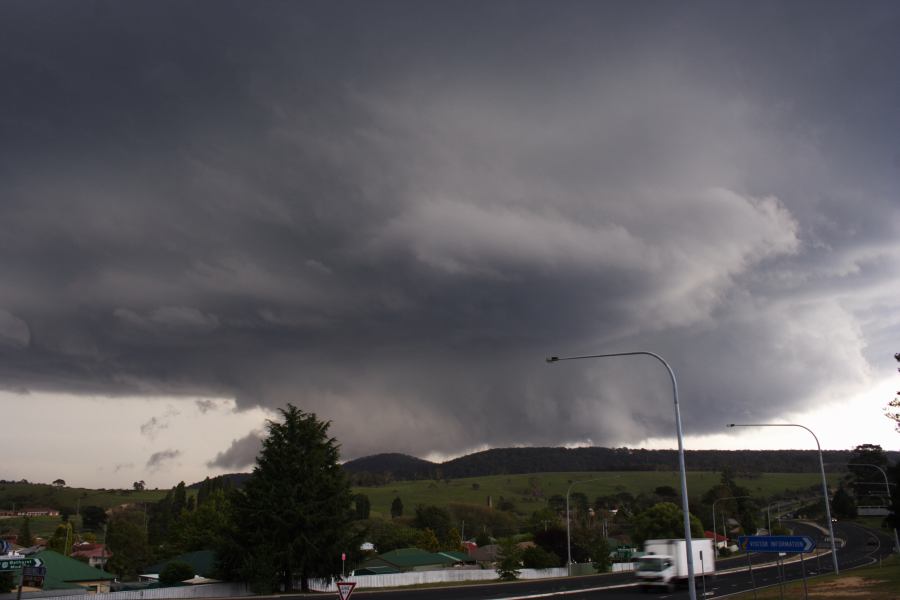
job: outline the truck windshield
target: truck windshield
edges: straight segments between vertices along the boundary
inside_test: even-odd
[[[671,563],[668,559],[653,557],[643,557],[639,559],[639,564],[638,569],[641,571],[655,571],[657,572],[662,571],[668,567]]]

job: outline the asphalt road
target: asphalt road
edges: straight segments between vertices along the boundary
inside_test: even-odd
[[[473,585],[439,588],[379,591],[355,590],[351,600],[528,600],[540,598],[567,600],[595,599],[614,600],[645,598],[657,598],[661,600],[682,600],[690,598],[686,589],[670,592],[642,594],[632,573],[622,573],[547,580]],[[818,558],[806,555],[801,565],[798,555],[787,555],[783,566],[777,565],[773,554],[755,554],[751,556],[752,568],[748,568],[746,557],[717,561],[717,577],[697,580],[698,598],[723,598],[736,593],[780,584],[783,576],[784,581],[802,580],[804,575],[808,578],[831,573],[833,569],[830,554],[823,554]],[[891,553],[892,539],[885,534],[866,529],[854,523],[835,523],[835,538],[845,541],[838,551],[839,567],[841,571],[870,564]],[[802,523],[790,522],[790,526],[796,535],[808,535],[817,541],[820,550],[830,549],[821,531]],[[318,597],[330,597],[319,593]]]

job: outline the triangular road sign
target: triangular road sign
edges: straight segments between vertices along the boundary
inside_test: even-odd
[[[340,600],[349,600],[350,597],[356,585],[356,582],[337,582],[338,592]]]

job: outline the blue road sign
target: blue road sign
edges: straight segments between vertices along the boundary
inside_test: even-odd
[[[739,536],[738,541],[740,547],[749,552],[773,552],[796,553],[806,553],[810,552],[816,548],[816,542],[811,538],[807,536]]]

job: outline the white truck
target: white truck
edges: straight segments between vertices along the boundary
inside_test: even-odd
[[[657,539],[644,541],[644,554],[638,561],[635,572],[644,590],[659,588],[671,591],[679,584],[686,583],[688,579],[688,573],[686,543],[684,539]],[[711,576],[715,574],[715,556],[712,539],[691,539],[695,579],[704,576]]]

